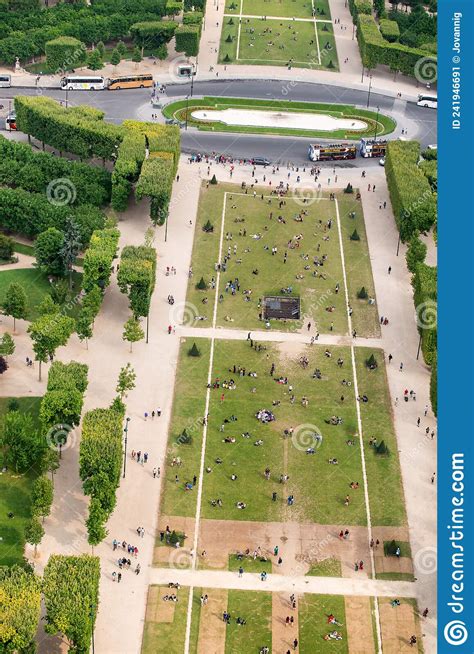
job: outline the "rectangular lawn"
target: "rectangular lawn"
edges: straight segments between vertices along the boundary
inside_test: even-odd
[[[228,603],[227,610],[233,618],[227,627],[225,647],[225,654],[254,654],[264,645],[268,646],[271,652],[272,635],[271,630],[272,608],[272,593],[230,590],[228,594]],[[246,626],[239,626],[235,620],[239,616],[246,620]]]
[[[318,595],[305,594],[299,601],[298,619],[299,623],[299,643],[300,651],[305,654],[318,654],[325,652],[348,654],[348,645],[345,615],[344,596]],[[341,641],[331,640],[325,641],[324,636],[335,629],[343,636]],[[327,617],[330,613],[334,615],[336,619],[342,626],[327,625]]]
[[[267,295],[280,295],[282,290],[291,287],[292,294],[301,298],[301,320],[273,320],[271,325],[280,330],[296,330],[309,320],[322,333],[348,333],[348,329],[339,239],[336,220],[336,203],[329,200],[328,195],[311,189],[303,190],[296,195],[283,198],[282,207],[278,196],[269,196],[269,190],[256,187],[256,197],[231,184],[221,184],[202,190],[200,201],[193,254],[193,276],[189,283],[187,298],[192,314],[206,319],[193,321],[194,326],[205,327],[212,325],[215,291],[213,287],[217,278],[215,266],[218,260],[224,200],[226,192],[222,251],[221,259],[227,258],[226,269],[220,276],[217,325],[233,328],[251,329],[262,327],[260,299]],[[359,336],[379,335],[376,307],[357,299],[357,292],[363,284],[368,293],[373,295],[373,282],[361,207],[355,207],[355,220],[345,218],[354,201],[346,199],[343,193],[337,193],[344,245],[350,301],[353,309],[354,325]],[[349,235],[357,225],[361,241],[349,241]],[[203,232],[203,226],[209,221],[213,228],[212,233]],[[195,288],[202,278],[206,286],[203,290]],[[234,295],[229,283],[236,285]],[[326,228],[330,218],[333,226]],[[315,260],[323,264],[316,267]],[[278,251],[272,256],[274,246]]]

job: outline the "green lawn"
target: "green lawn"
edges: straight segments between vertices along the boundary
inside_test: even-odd
[[[168,515],[181,515],[188,516],[195,515],[196,509],[196,496],[194,492],[183,492],[183,483],[198,474],[202,439],[202,420],[205,410],[205,388],[207,381],[209,362],[210,342],[205,339],[183,339],[180,350],[175,387],[170,433],[169,433],[165,474],[162,483],[162,491],[161,514]],[[192,444],[177,444],[177,439],[184,429],[192,436]],[[195,341],[201,352],[201,357],[188,357],[188,351]],[[182,462],[181,468],[171,467],[171,463],[174,457],[180,457]],[[177,473],[181,482],[175,483],[175,477]]]
[[[152,619],[150,614],[153,614],[157,620],[161,620],[160,614],[164,614],[171,607],[160,598],[154,595],[159,587],[154,586],[150,586],[148,596],[147,615],[147,619],[145,620],[141,652],[144,654],[155,654],[160,651],[164,651],[164,643],[166,643],[166,654],[182,654],[184,647],[188,602],[189,592],[189,588],[185,587],[178,590],[172,588],[172,593],[177,595],[178,601],[174,606],[174,612],[172,621],[156,621]]]
[[[280,208],[278,198],[267,196],[254,198],[251,189],[247,196],[234,186],[221,184],[203,191],[201,195],[193,254],[193,277],[189,282],[187,300],[194,308],[195,315],[205,316],[206,320],[195,322],[196,326],[210,326],[213,308],[214,290],[197,290],[196,285],[202,277],[208,285],[216,275],[214,265],[217,261],[224,193],[227,189],[224,233],[232,233],[232,239],[223,241],[222,259],[231,249],[226,271],[221,274],[219,292],[224,298],[218,304],[217,325],[246,329],[261,328],[259,299],[266,295],[281,294],[281,288],[293,287],[292,294],[301,298],[301,314],[305,321],[311,321],[321,333],[331,331],[344,334],[348,332],[339,239],[336,223],[335,203],[328,200],[326,194],[307,204],[290,196],[285,199],[285,205]],[[271,324],[281,330],[293,330],[301,328],[303,321],[274,320]],[[225,291],[227,283],[236,279],[240,281],[240,292]],[[202,227],[208,219],[214,225],[214,231],[211,235],[203,232]],[[296,222],[295,218],[304,209],[307,213],[302,222]],[[315,266],[312,259],[316,256],[323,261],[323,266]],[[331,230],[324,229],[329,218],[333,221]],[[359,243],[358,255],[365,250],[365,243]],[[275,245],[279,249],[275,256],[270,252]],[[251,295],[245,295],[243,291],[251,291]],[[278,222],[280,215],[285,223]],[[298,242],[296,235],[303,236]],[[284,264],[285,251],[288,259]]]
[[[363,212],[360,200],[356,200],[356,188],[353,194],[339,193],[337,197],[343,241],[349,302],[353,310],[352,317],[352,326],[360,336],[371,337],[380,337],[380,323],[376,304],[370,305],[368,299],[358,299],[357,295],[361,288],[365,288],[369,298],[375,298],[375,289],[373,280]],[[361,240],[356,241],[349,238],[356,229]],[[355,214],[354,219],[349,214]]]
[[[316,595],[305,594],[299,601],[299,611],[298,615],[299,625],[299,647],[301,652],[305,654],[319,654],[323,652],[335,652],[339,654],[348,654],[347,632],[346,628],[344,596]],[[331,640],[325,641],[324,636],[334,630],[340,632],[343,637],[341,641]],[[328,625],[327,618],[331,613],[342,626]]]
[[[411,558],[411,547],[409,542],[401,541],[396,540],[396,544],[400,549],[400,557],[407,557]],[[388,553],[392,541],[384,541],[383,543],[385,556],[394,556]]]
[[[310,570],[305,574],[312,576],[335,577],[342,577],[341,564],[340,560],[330,557],[311,565]]]
[[[228,594],[228,604],[227,611],[232,616],[231,624],[227,626],[225,649],[225,654],[255,654],[264,644],[271,649],[272,637],[271,631],[272,599],[271,593],[230,590]],[[235,620],[238,616],[246,620],[246,625],[240,627]]]
[[[206,97],[188,100],[181,100],[167,104],[163,109],[163,115],[167,118],[174,118],[182,122],[186,122],[186,113],[188,124],[204,131],[218,131],[248,133],[266,133],[273,134],[307,136],[312,138],[339,139],[351,139],[356,140],[362,137],[372,137],[376,130],[378,135],[385,135],[390,133],[395,129],[396,123],[390,117],[379,114],[377,123],[377,114],[371,111],[360,109],[350,105],[296,102],[285,100],[261,100],[219,97]],[[212,110],[224,110],[229,108],[274,111],[297,112],[331,115],[337,118],[348,118],[361,119],[367,122],[367,130],[352,130],[342,129],[329,132],[316,130],[262,127],[227,125],[221,122],[212,120]],[[195,120],[191,114],[198,109],[210,109],[208,116],[209,120]]]
[[[356,364],[359,387],[359,393],[369,398],[369,403],[360,403],[361,418],[363,425],[365,454],[372,525],[377,526],[401,526],[406,524],[406,514],[397,443],[394,426],[385,368],[382,351],[365,348],[356,348]],[[376,438],[379,444],[383,439],[391,452],[389,456],[377,455],[368,441],[372,438]],[[376,370],[369,370],[364,363],[373,352],[379,365]]]
[[[366,524],[359,445],[353,389],[341,385],[342,379],[352,379],[349,348],[331,347],[332,358],[325,357],[323,346],[304,346],[293,356],[268,343],[264,351],[258,352],[245,341],[216,340],[211,380],[235,380],[236,390],[217,388],[211,390],[205,464],[212,472],[205,472],[202,500],[202,517],[213,519],[312,522],[323,524]],[[182,345],[178,369],[161,511],[165,515],[194,516],[196,508],[195,491],[184,491],[184,485],[199,469],[209,350],[209,343],[201,338],[195,340],[203,355],[196,359],[186,355],[195,339],[186,339]],[[360,394],[368,394],[369,404],[361,404],[372,520],[374,525],[404,525],[406,520],[398,457],[390,415],[384,369],[369,372],[363,364],[369,353],[363,349],[356,352]],[[392,452],[389,457],[379,457],[367,443],[373,434],[383,435]],[[306,454],[306,448],[315,444],[312,435],[316,426],[322,434],[323,442],[315,454]],[[261,409],[273,410],[276,420],[262,425],[254,415]],[[192,444],[172,446],[185,427],[193,437]],[[288,377],[296,399],[294,403],[289,402],[289,386],[275,382],[279,376]],[[257,377],[233,373],[233,365],[256,373]],[[341,416],[343,424],[336,427],[325,423],[333,415]],[[302,354],[308,356],[309,364],[305,370],[298,361]],[[181,456],[182,467],[170,467],[171,459]],[[295,428],[294,438],[284,438],[283,430]],[[279,483],[280,474],[289,474],[286,486]],[[286,498],[292,493],[296,504],[287,507]],[[321,371],[322,379],[311,379],[316,367]],[[356,490],[350,488],[350,481],[358,481],[361,487]],[[214,499],[222,499],[223,507],[211,506]],[[266,481],[263,472],[268,467],[271,471],[271,479]],[[301,406],[302,395],[308,397],[309,407]],[[269,375],[271,363],[275,363],[274,379]],[[236,508],[237,501],[246,503],[246,509]],[[343,505],[346,494],[351,497],[349,506]],[[332,458],[339,460],[337,466],[327,463]],[[336,363],[339,357],[345,361],[340,369]],[[236,438],[234,443],[223,442],[226,437]],[[254,446],[256,440],[263,440],[263,446]],[[347,439],[354,439],[353,447],[346,444]],[[272,501],[272,492],[277,492],[277,501]],[[238,421],[229,420],[234,415]]]
[[[0,566],[5,565],[21,564],[23,560],[24,542],[24,528],[31,515],[30,508],[31,504],[30,497],[31,486],[36,476],[35,470],[31,470],[24,474],[18,474],[11,470],[0,474]],[[41,397],[16,398],[21,412],[29,412],[37,423]],[[11,398],[1,397],[0,402],[0,426],[1,419],[8,409],[8,404]],[[0,471],[4,465],[2,453],[0,449]],[[10,511],[14,514],[14,518],[7,518]]]
[[[234,15],[241,13],[245,15],[286,17],[311,18],[312,14],[312,4],[310,0],[226,0],[225,5],[225,13]],[[316,13],[316,17],[322,19],[330,20],[329,4],[327,0],[314,0],[314,6]]]
[[[231,571],[238,571],[241,565],[245,573],[260,573],[264,571],[268,573],[272,573],[272,561],[269,559],[263,562],[259,556],[254,560],[253,556],[244,556],[243,559],[239,559],[236,554],[229,555],[229,562],[228,569]]]
[[[317,23],[313,21],[271,20],[266,21],[261,18],[243,18],[240,27],[240,40],[235,52],[236,62],[248,64],[299,67],[318,69],[327,69],[335,71],[339,69],[336,47],[331,23]],[[230,33],[234,40],[238,42],[238,25],[229,26],[227,16],[224,20],[224,29],[221,38],[221,47],[219,57],[220,63],[232,63],[225,59],[226,53],[232,59],[231,51],[225,48],[233,44],[225,42],[226,36]],[[315,31],[315,24],[317,31],[317,37]]]
[[[24,269],[20,268],[6,271],[0,271],[0,304],[3,302],[4,296],[9,285],[13,282],[21,284],[24,288],[27,295],[28,303],[28,320],[35,320],[38,316],[37,308],[43,299],[45,295],[49,293],[51,286],[48,280],[48,276],[37,269],[33,268]],[[70,296],[72,301],[65,301],[65,313],[74,317],[77,313],[79,309],[79,304],[73,300],[77,295],[81,286],[82,274],[75,272],[73,275],[73,288]]]

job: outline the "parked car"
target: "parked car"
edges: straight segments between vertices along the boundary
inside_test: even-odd
[[[383,157],[379,159],[379,165],[384,166],[385,166],[385,158]]]
[[[270,161],[268,159],[261,157],[257,157],[253,159],[252,160],[253,165],[259,165],[266,166],[270,165]]]

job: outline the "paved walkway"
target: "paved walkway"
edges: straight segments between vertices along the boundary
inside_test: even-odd
[[[237,572],[221,571],[169,569],[167,568],[155,568],[150,572],[149,581],[153,584],[167,584],[171,582],[177,582],[183,586],[193,586],[197,588],[223,588],[236,590],[282,592],[303,594],[308,593],[351,596],[390,597],[414,597],[415,584],[409,582],[399,582],[380,580],[333,577],[291,576],[268,574],[266,581],[261,582],[259,574],[245,573],[240,579]]]
[[[203,328],[191,326],[178,326],[176,332],[179,336],[188,337],[195,337],[212,338],[230,340],[246,340],[249,333],[248,330],[231,329],[218,327]],[[352,339],[351,337],[342,335],[320,334],[318,339],[314,344],[319,345],[369,347],[382,348],[382,340],[373,338],[360,338]],[[259,342],[269,341],[270,342],[284,342],[299,343],[306,345],[310,343],[311,337],[307,333],[291,332],[269,331],[259,331],[253,330],[250,332],[253,340]]]

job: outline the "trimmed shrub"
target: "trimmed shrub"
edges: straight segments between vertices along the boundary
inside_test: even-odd
[[[48,67],[58,73],[72,69],[84,65],[86,61],[86,45],[79,40],[69,36],[61,36],[45,43],[45,48],[46,58]]]
[[[365,362],[366,366],[369,370],[373,370],[377,368],[378,364],[376,359],[373,353],[366,360]]]
[[[380,19],[379,24],[380,31],[382,35],[387,41],[392,43],[398,41],[400,36],[400,30],[397,22],[392,20],[384,19]]]
[[[390,454],[388,446],[387,446],[383,440],[375,447],[375,453],[378,455],[387,456]]]
[[[352,184],[348,183],[344,190],[344,193],[348,194],[352,194],[353,192],[353,188]]]
[[[215,185],[219,184],[218,183],[217,179],[215,174],[214,174],[210,181],[210,184]]]
[[[0,234],[0,260],[9,262],[12,258],[14,253],[14,243],[13,239],[12,239],[7,236]]]
[[[186,56],[197,56],[199,51],[200,27],[196,25],[183,24],[177,27],[175,34],[175,48],[177,52],[184,52]]]
[[[360,299],[366,299],[368,298],[368,294],[365,288],[366,287],[363,287],[358,291],[357,296]]]
[[[188,445],[192,444],[193,440],[192,435],[188,433],[186,429],[184,429],[182,433],[177,437],[176,443],[179,445]]]
[[[360,237],[356,229],[354,229],[354,230],[350,237],[350,240],[355,241],[360,241]]]
[[[423,263],[426,257],[427,249],[426,244],[422,242],[416,234],[410,239],[408,248],[406,254],[406,259],[407,267],[410,272],[415,273],[418,264]]]
[[[214,227],[212,224],[209,219],[208,219],[204,226],[202,228],[203,231],[207,233],[211,233],[214,231]]]
[[[201,277],[201,278],[197,284],[196,285],[196,289],[199,290],[205,290],[207,289],[207,285],[203,277]]]
[[[188,356],[195,357],[200,357],[201,355],[201,353],[197,346],[195,342],[194,342],[192,346],[189,350],[188,352]]]

